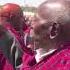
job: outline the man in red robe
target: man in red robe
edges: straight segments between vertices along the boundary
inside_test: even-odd
[[[27,48],[24,43],[24,35],[27,35],[25,33],[27,32],[23,32],[27,29],[27,27],[25,23],[25,19],[23,13],[23,12],[20,7],[21,6],[15,5],[17,4],[7,3],[9,4],[5,4],[2,8],[1,17],[1,21],[2,27],[3,25],[5,29],[7,29],[10,34],[14,37],[13,42],[14,45],[12,46],[10,46],[9,51],[10,52],[12,53],[12,56],[10,56],[10,54],[5,50],[7,54],[4,53],[7,57],[9,61],[9,62],[13,64],[14,68],[20,68],[21,62],[22,62],[20,58],[23,57],[24,57],[23,60],[24,61],[27,56],[31,58],[33,58],[34,53],[33,53],[31,49]],[[16,48],[14,43],[16,43],[17,42],[18,46],[17,44]],[[5,65],[5,70],[8,70],[6,68],[8,67]],[[13,61],[11,61],[12,57],[14,58]],[[22,57],[23,52],[25,52],[23,56]],[[7,46],[6,48],[8,48]],[[2,50],[4,50],[3,48]],[[9,58],[11,57],[11,59]],[[30,61],[29,59],[28,61]]]
[[[23,53],[21,49],[21,47],[23,50],[23,46],[22,48],[21,45],[19,45],[19,40],[20,42],[21,40],[24,47],[24,43],[23,40],[24,42],[23,38],[24,34],[24,30],[26,30],[27,26],[25,24],[24,19],[23,12],[20,7],[19,5],[11,3],[6,3],[8,4],[3,5],[0,13],[0,19],[1,17],[0,21],[1,25],[8,31],[13,38],[13,42],[12,42],[11,38],[9,41],[11,41],[12,43],[12,45],[10,45],[10,49],[7,45],[6,47],[4,46],[6,48],[2,48],[1,46],[3,52],[5,52],[3,54],[7,57],[10,63],[13,64],[14,68],[19,66],[21,63],[21,59],[19,58],[21,58]],[[2,43],[5,44],[5,42]],[[7,48],[8,50],[9,51],[6,50]],[[6,70],[8,69],[5,68],[5,69]],[[7,42],[6,44],[8,45]],[[5,65],[6,68],[7,66]]]
[[[31,31],[31,38],[32,36],[31,41],[33,42],[32,45],[34,45],[34,50],[35,50],[37,54],[35,56],[37,64],[36,64],[30,68],[27,67],[24,69],[21,70],[69,70],[70,68],[70,1],[68,0],[49,0],[41,4],[38,8],[37,20],[35,20],[36,24],[32,24],[32,28],[33,28]]]

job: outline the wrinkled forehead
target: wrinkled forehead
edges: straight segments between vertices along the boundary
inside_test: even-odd
[[[31,27],[34,28],[38,28],[42,26],[44,27],[48,27],[48,26],[53,24],[54,22],[50,20],[46,19],[44,19],[38,14],[36,14],[36,15],[32,22]]]

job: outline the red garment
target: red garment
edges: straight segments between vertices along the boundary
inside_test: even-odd
[[[28,55],[29,58],[32,58],[33,56],[33,51],[32,53],[31,49],[27,48],[24,44],[20,36],[21,35],[16,32],[18,31],[15,31],[15,30],[11,25],[7,24],[3,26],[5,27],[5,28],[13,33],[13,34],[20,43],[22,50],[26,52],[27,53],[28,51],[28,54],[27,55],[25,54],[22,56],[25,57]],[[13,70],[13,68],[11,64],[5,59],[5,61],[6,63],[2,65],[4,69],[5,70]],[[2,68],[1,70],[3,70]],[[28,61],[29,61],[29,60],[28,59]],[[2,64],[2,63],[1,62],[1,64]]]
[[[3,54],[1,50],[0,51],[0,70],[13,70],[13,67],[12,66],[7,60]]]
[[[23,51],[24,52],[28,54],[23,54],[23,57],[27,58],[25,57],[29,56],[28,57],[33,59],[34,55],[34,51],[33,53],[32,50],[28,48],[24,45],[24,42],[20,35],[10,24],[7,24],[3,26],[8,30],[11,31],[14,36],[18,41],[20,43],[20,47]],[[12,65],[11,67],[10,63],[8,68],[7,67],[6,65],[8,65],[8,63],[6,63],[5,68],[7,70],[9,68],[9,66],[11,70],[12,69]],[[28,61],[30,61],[29,59]],[[23,60],[23,62],[24,62],[24,61]]]
[[[14,70],[11,64],[6,60],[6,62],[4,66],[3,70]]]
[[[0,53],[0,70],[13,70],[13,68],[11,64],[9,62],[6,57],[4,57],[3,53],[2,55],[0,51]],[[8,30],[10,29],[12,30],[10,30],[13,35],[14,33],[14,36],[19,36],[17,38],[20,36],[16,35],[15,31],[11,31],[14,30],[10,27],[12,26],[7,25],[3,26]],[[10,54],[9,52],[9,56],[10,58]],[[2,50],[3,52],[5,51],[3,50]],[[11,48],[9,49],[11,50]],[[5,27],[5,26],[6,26],[7,27]],[[13,37],[13,39],[14,39],[14,38]],[[1,42],[0,41],[0,43],[1,43]],[[3,42],[2,41],[2,43],[3,43]],[[5,43],[5,42],[4,41],[4,43]],[[1,45],[0,44],[0,46],[1,46]],[[11,46],[12,46],[12,45],[11,44]],[[12,51],[10,51],[10,52],[11,52]],[[12,58],[13,58],[13,57],[12,56]],[[6,59],[3,59],[4,58]]]
[[[23,61],[23,65],[20,70],[25,70],[29,69],[36,64],[36,62],[34,54],[30,55],[26,53],[25,52],[22,59]]]
[[[1,49],[0,51],[0,70],[3,70],[6,62],[6,60],[3,54],[2,53]]]
[[[50,55],[45,57],[43,60],[31,67],[26,66],[26,68],[24,69],[22,68],[21,70],[70,70],[70,46],[66,45],[65,44],[64,48],[59,49],[55,51],[55,52]]]
[[[25,52],[29,54],[35,53],[33,51],[25,46],[23,39],[22,39],[20,34],[10,25],[10,22],[8,25],[8,23],[5,25],[4,26],[7,30],[11,31],[20,44],[21,45],[20,48]]]

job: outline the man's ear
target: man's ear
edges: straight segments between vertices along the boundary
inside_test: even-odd
[[[51,25],[50,34],[50,39],[52,39],[56,38],[57,34],[58,36],[59,30],[59,24],[57,23],[53,23],[52,27]]]

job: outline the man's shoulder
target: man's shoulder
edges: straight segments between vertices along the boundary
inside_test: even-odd
[[[33,69],[36,70],[55,70],[59,69],[60,70],[65,70],[63,69],[67,70],[70,69],[70,49],[68,48],[66,49],[64,49],[52,55],[50,55],[52,56],[48,58],[46,57],[47,58],[41,61],[41,62],[36,65],[35,65]]]

